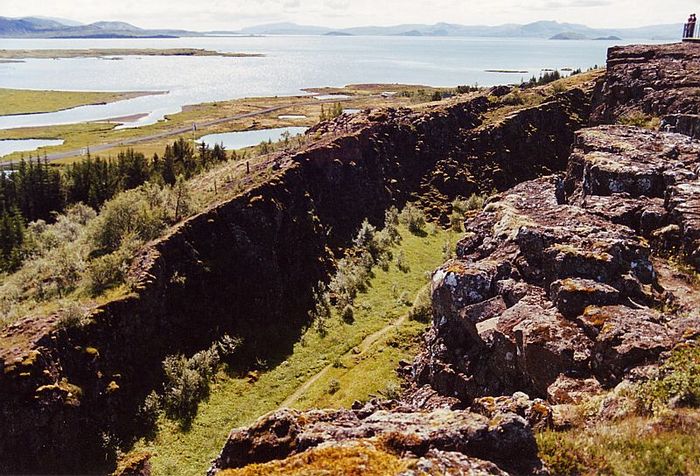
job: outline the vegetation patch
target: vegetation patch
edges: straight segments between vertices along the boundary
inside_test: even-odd
[[[259,362],[256,370],[240,374],[220,368],[213,379],[208,398],[199,403],[197,413],[187,428],[161,415],[158,421],[159,430],[152,441],[140,441],[135,450],[147,450],[154,454],[152,461],[154,474],[198,475],[203,473],[221,448],[230,429],[250,424],[262,415],[278,408],[287,400],[295,408],[307,408],[319,406],[348,407],[356,400],[365,401],[374,395],[395,396],[399,393],[399,381],[395,371],[400,360],[414,357],[426,323],[409,320],[407,316],[416,295],[425,285],[431,271],[442,262],[442,245],[449,233],[439,229],[419,235],[409,232],[406,226],[398,224],[395,231],[399,237],[389,250],[396,255],[402,251],[410,272],[404,273],[391,261],[384,270],[379,264],[374,265],[362,291],[357,291],[353,300],[353,321],[348,323],[342,316],[344,308],[323,299],[327,289],[317,293],[320,311],[314,311],[323,316],[323,325],[311,324],[294,347],[292,352],[282,363]],[[396,301],[403,292],[411,297],[408,305]],[[390,212],[389,219],[398,221],[398,213]]]
[[[240,469],[230,469],[220,472],[218,476],[238,476],[271,475],[300,476],[328,474],[348,476],[386,476],[400,474],[408,469],[408,461],[403,461],[395,455],[379,449],[368,443],[366,444],[355,444],[348,446],[315,448],[283,460],[260,464],[253,464]]]
[[[151,92],[86,92],[9,89],[0,88],[0,115],[15,115],[54,112],[81,106],[103,104],[159,93]]]

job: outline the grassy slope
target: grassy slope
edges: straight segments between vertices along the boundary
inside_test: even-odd
[[[0,115],[10,115],[53,112],[86,105],[103,104],[132,98],[148,94],[141,92],[82,92],[60,91],[47,91],[12,89],[0,89]]]
[[[409,308],[406,304],[397,302],[397,296],[405,292],[410,302],[427,281],[427,274],[442,262],[442,248],[448,233],[441,230],[422,238],[410,234],[402,228],[403,241],[395,254],[401,249],[410,268],[409,273],[403,273],[393,263],[387,272],[377,269],[366,293],[359,295],[355,306],[355,321],[351,324],[343,323],[335,310],[328,323],[325,336],[321,336],[315,327],[309,329],[295,346],[292,355],[281,364],[252,378],[231,378],[222,373],[218,377],[208,401],[202,404],[190,430],[186,432],[181,431],[176,423],[161,419],[161,429],[154,442],[139,444],[137,449],[146,449],[155,453],[152,463],[156,475],[176,474],[181,475],[203,474],[210,462],[220,450],[231,428],[249,424],[262,415],[275,409],[309,379],[328,365],[340,360],[344,366],[333,370],[327,379],[319,379],[295,406],[299,407],[326,406],[347,406],[355,400],[364,400],[396,383],[395,369],[399,359],[411,357],[415,353],[417,339],[425,325],[406,320],[404,325],[392,329],[374,344],[358,355],[352,350],[361,345],[364,338],[386,327],[407,313]],[[339,381],[339,390],[331,395],[327,390],[330,377]]]

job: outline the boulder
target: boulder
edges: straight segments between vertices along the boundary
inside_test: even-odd
[[[389,451],[400,458],[412,460],[422,458],[423,464],[459,468],[464,472],[472,466],[494,469],[498,475],[502,471],[530,473],[540,468],[535,440],[531,429],[525,419],[513,413],[503,413],[496,419],[467,411],[440,409],[432,411],[421,411],[408,406],[397,406],[388,403],[379,405],[371,404],[358,410],[314,410],[305,412],[283,409],[262,418],[249,427],[236,429],[231,432],[222,450],[209,471],[210,476],[229,468],[241,468],[251,464],[282,460],[322,448],[342,448],[349,444],[366,444]]]

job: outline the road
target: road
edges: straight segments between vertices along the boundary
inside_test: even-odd
[[[259,116],[269,114],[273,112],[297,106],[306,106],[316,104],[344,102],[354,98],[338,98],[340,99],[324,100],[322,101],[316,100],[299,103],[291,103],[265,108],[259,110],[211,120],[199,122],[158,133],[125,139],[115,142],[93,145],[88,146],[91,154],[119,147],[128,146],[158,140],[191,132],[193,128],[193,124],[198,129],[246,118]],[[80,156],[84,154],[85,148],[80,148],[66,151],[47,154],[45,159],[49,162],[72,157]]]

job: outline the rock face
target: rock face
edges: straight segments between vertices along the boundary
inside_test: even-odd
[[[429,385],[443,395],[456,397],[466,404],[481,396],[510,394],[519,390],[560,404],[578,400],[582,392],[592,393],[621,381],[636,367],[655,362],[660,354],[680,341],[686,328],[700,326],[700,313],[664,313],[654,310],[666,302],[683,300],[683,293],[664,288],[651,255],[652,249],[684,250],[688,260],[699,269],[698,240],[700,142],[679,134],[662,133],[622,126],[605,126],[579,131],[565,178],[554,176],[526,182],[490,200],[482,213],[464,224],[469,233],[457,244],[457,259],[449,261],[434,273],[432,284],[434,320],[426,351],[414,364],[416,384]]]
[[[475,413],[445,409],[430,411],[420,411],[411,407],[390,402],[381,404],[375,402],[354,410],[320,410],[301,412],[284,409],[262,418],[250,427],[232,431],[222,451],[208,473],[212,476],[222,470],[278,460],[283,460],[319,447],[326,449],[359,445],[392,453],[416,470],[427,467],[439,470],[429,474],[447,474],[440,467],[453,470],[455,474],[502,474],[506,471],[529,474],[540,470],[535,440],[528,424],[523,418],[513,413],[497,411],[490,417]],[[335,461],[335,469],[342,467],[342,462]]]
[[[635,112],[661,117],[671,114],[700,114],[700,49],[696,45],[685,43],[663,45],[638,45],[610,48],[608,54],[606,78],[598,92],[593,118],[594,122],[611,122],[620,117]]]
[[[329,273],[332,251],[348,245],[365,217],[377,225],[390,205],[402,206],[412,196],[426,196],[441,216],[440,203],[448,204],[458,192],[466,195],[483,187],[506,187],[541,174],[564,169],[575,131],[587,123],[590,92],[574,88],[535,107],[515,112],[496,125],[483,124],[483,115],[495,107],[484,97],[468,100],[454,100],[426,111],[384,110],[344,117],[310,132],[309,146],[295,153],[271,157],[271,176],[267,181],[187,221],[140,253],[131,274],[135,293],[92,309],[87,325],[71,328],[56,328],[57,316],[27,318],[0,333],[0,472],[51,472],[82,473],[110,465],[102,443],[105,436],[128,444],[144,426],[137,417],[146,395],[161,384],[161,363],[168,354],[197,352],[225,333],[242,337],[246,343],[244,354],[252,359],[266,352],[287,352],[307,322],[314,286]]]

